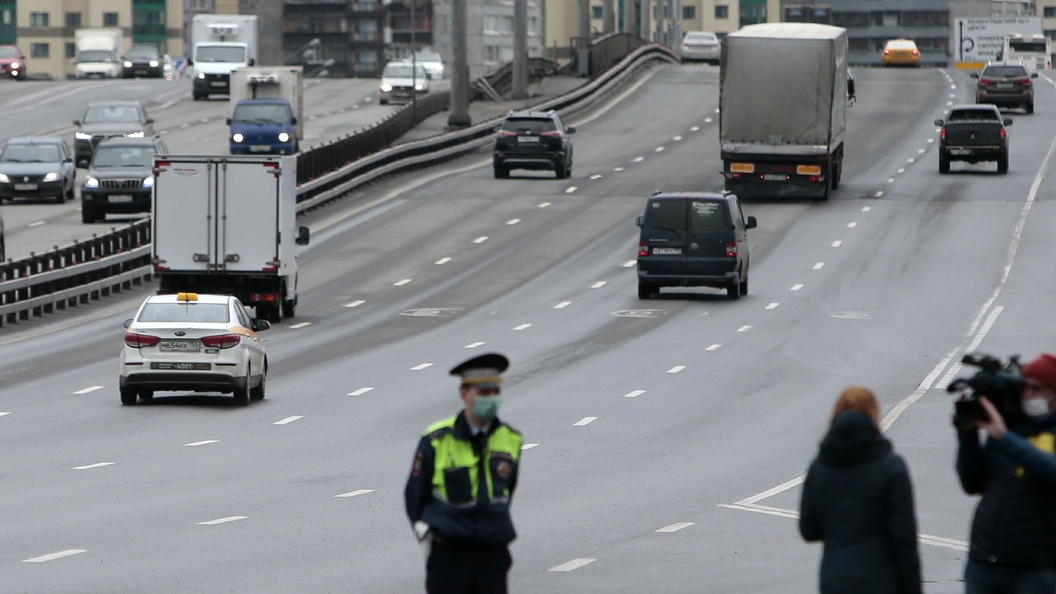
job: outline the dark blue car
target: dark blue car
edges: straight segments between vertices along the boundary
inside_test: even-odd
[[[231,117],[226,121],[230,127],[230,151],[231,155],[244,154],[293,154],[299,151],[299,144],[296,132],[297,121],[288,102],[283,99],[245,99],[237,103]]]

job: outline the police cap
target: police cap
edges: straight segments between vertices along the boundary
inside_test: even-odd
[[[454,376],[460,376],[463,385],[473,385],[484,389],[491,388],[498,388],[502,380],[501,374],[509,367],[509,361],[505,356],[495,353],[489,353],[466,360],[450,370],[450,374]]]

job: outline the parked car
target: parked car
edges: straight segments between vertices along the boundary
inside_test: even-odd
[[[387,63],[383,70],[380,83],[379,102],[386,105],[391,101],[410,101],[416,94],[421,95],[429,92],[429,78],[427,72],[422,64],[413,64],[408,61],[397,61]]]
[[[748,293],[750,258],[746,231],[757,226],[756,217],[745,218],[737,197],[728,191],[721,194],[705,193],[656,193],[647,200],[644,214],[635,223],[641,228],[638,257],[638,297],[643,300],[657,295],[662,287],[712,287],[726,290],[729,299],[735,300]]]
[[[162,78],[164,74],[164,61],[154,45],[145,44],[132,46],[122,61],[123,69],[122,74],[124,78],[136,78],[140,77],[157,78]]]
[[[151,137],[155,134],[153,125],[154,120],[149,117],[140,103],[135,101],[90,102],[82,119],[74,120],[73,124],[79,129],[75,132],[75,160],[77,167],[85,167],[91,159],[95,146],[105,138],[120,135],[136,138]]]
[[[556,111],[545,112],[513,112],[508,115],[497,135],[493,153],[494,178],[508,178],[511,169],[545,170],[554,170],[558,180],[571,177],[573,162],[573,146],[569,136],[576,132],[574,127],[565,128]]]
[[[26,64],[26,57],[21,52],[17,46],[11,45],[0,46],[0,76],[4,76],[18,80],[25,80],[27,75]]]
[[[921,58],[919,50],[914,41],[900,38],[887,41],[881,57],[881,64],[886,67],[891,66],[909,66],[920,67],[921,63]]]
[[[168,150],[161,138],[131,138],[119,136],[103,140],[97,147],[85,176],[81,192],[82,223],[94,223],[111,213],[122,214],[150,212],[154,179],[153,172],[153,156],[168,154]]]
[[[1028,114],[1032,114],[1034,110],[1034,94],[1033,79],[1039,76],[1037,72],[1029,72],[1021,62],[987,64],[980,73],[971,73],[970,76],[977,79],[976,90],[976,104],[991,104],[1002,107],[1022,108]]]
[[[418,64],[422,64],[428,75],[429,79],[443,79],[445,71],[441,56],[438,53],[429,51],[421,51],[415,53],[414,59]]]
[[[680,48],[682,62],[693,61],[704,61],[718,65],[721,57],[721,43],[715,33],[703,31],[688,32],[683,38]]]
[[[60,204],[74,198],[75,190],[76,169],[73,164],[73,156],[66,142],[59,137],[26,137],[9,139],[0,154],[0,201],[19,198],[50,198]]]
[[[941,126],[939,153],[939,173],[949,173],[951,161],[966,161],[973,164],[983,161],[997,161],[997,173],[1006,174],[1009,166],[1009,145],[1006,127],[1012,125],[1012,119],[1003,118],[995,105],[961,105],[952,107],[947,118],[935,120],[935,126]]]

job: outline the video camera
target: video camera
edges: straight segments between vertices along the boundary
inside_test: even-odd
[[[969,353],[962,358],[961,363],[982,369],[970,378],[959,378],[950,383],[947,388],[948,393],[957,393],[961,395],[955,403],[954,425],[961,430],[975,429],[977,421],[986,421],[988,417],[979,400],[979,396],[986,396],[1008,423],[1014,423],[1024,419],[1021,405],[1024,382],[1018,354],[1011,356],[1007,364],[995,357],[980,353]]]

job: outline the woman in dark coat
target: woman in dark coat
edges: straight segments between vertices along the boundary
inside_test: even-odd
[[[879,428],[879,407],[872,391],[862,387],[850,387],[842,393],[834,409],[831,427],[821,444],[818,455],[809,468],[803,489],[799,530],[806,541],[823,541],[824,547],[820,571],[820,593],[825,594],[920,594],[922,590],[912,489],[908,470],[902,458],[893,452],[891,443],[881,435]]]

